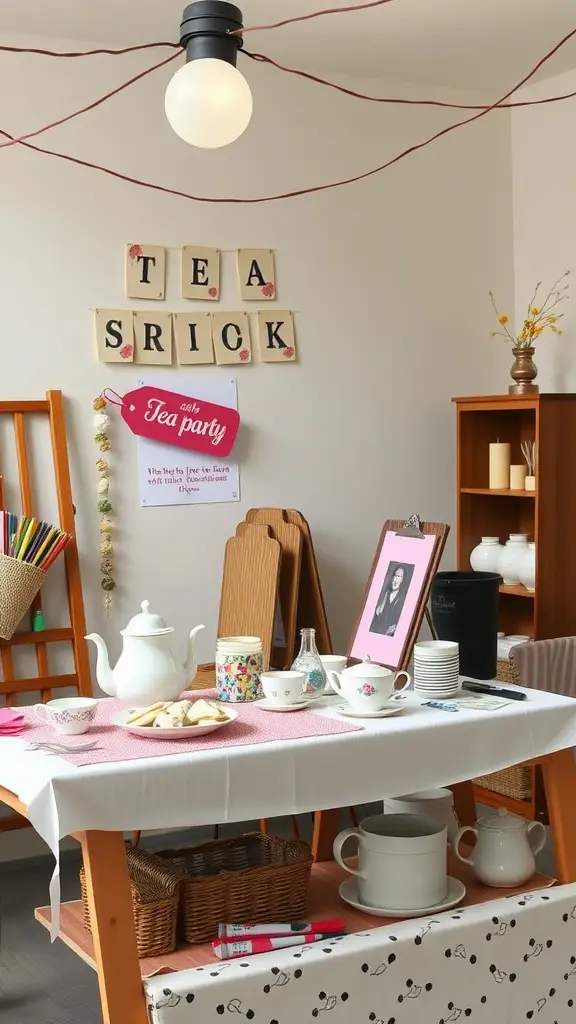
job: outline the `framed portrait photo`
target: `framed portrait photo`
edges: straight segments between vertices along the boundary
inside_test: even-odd
[[[368,658],[377,663],[395,669],[404,668],[410,660],[413,644],[418,634],[425,611],[433,576],[437,569],[448,530],[443,524],[424,524],[424,532],[417,536],[403,534],[400,523],[396,524],[397,529],[391,529],[392,520],[385,524],[364,595],[361,609],[348,650],[348,658],[358,660]],[[426,525],[440,528],[426,533]]]

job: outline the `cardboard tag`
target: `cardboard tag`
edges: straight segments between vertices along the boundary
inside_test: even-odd
[[[219,457],[227,457],[231,452],[239,429],[240,419],[237,410],[150,386],[143,386],[124,395],[121,411],[122,417],[133,433],[154,441]]]

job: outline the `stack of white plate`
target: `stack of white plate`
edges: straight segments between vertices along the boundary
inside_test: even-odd
[[[459,643],[448,641],[434,640],[416,643],[414,650],[414,690],[420,696],[429,699],[445,699],[453,696],[459,691]]]

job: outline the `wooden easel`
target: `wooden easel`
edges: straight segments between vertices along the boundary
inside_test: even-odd
[[[64,550],[64,560],[69,616],[69,625],[37,632],[28,630],[16,633],[10,640],[0,640],[0,658],[2,669],[0,695],[10,707],[16,705],[18,694],[40,692],[43,704],[51,699],[53,690],[74,687],[82,696],[92,696],[92,686],[88,654],[85,642],[86,626],[77,546],[74,539]],[[58,391],[48,391],[45,401],[0,402],[0,416],[8,416],[12,418],[19,482],[20,502],[22,513],[30,517],[38,512],[34,505],[27,434],[28,423],[36,416],[47,416],[49,424],[59,521],[59,528],[75,536],[75,528],[62,393]],[[49,666],[48,644],[68,642],[72,645],[74,673],[53,675]],[[14,670],[13,649],[25,645],[35,646],[38,676],[29,678],[16,678]],[[26,827],[28,822],[19,816],[0,821],[0,831]],[[5,502],[14,511],[13,501],[9,501],[0,475],[0,508],[6,508]],[[41,608],[41,591],[32,605],[32,612]]]
[[[332,653],[332,644],[310,528],[305,518],[297,510],[272,508],[249,509],[246,515],[246,523],[267,525],[281,545],[282,553],[280,576],[280,605],[285,637],[285,646],[283,650],[275,648],[276,668],[290,667],[296,654],[299,631],[303,628],[315,628],[318,651],[323,654]],[[279,662],[279,658],[283,659],[284,665]]]

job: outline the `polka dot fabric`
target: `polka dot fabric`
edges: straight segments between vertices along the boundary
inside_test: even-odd
[[[222,1024],[254,1020],[260,1024],[286,1024],[316,1020],[323,1024],[465,1024],[527,1024],[573,1024],[576,1020],[576,884],[572,884],[465,908],[456,914],[448,913],[382,927],[294,951],[289,949],[186,971],[145,982],[152,1024]]]

